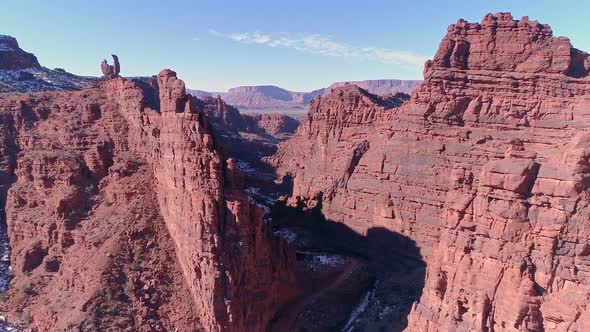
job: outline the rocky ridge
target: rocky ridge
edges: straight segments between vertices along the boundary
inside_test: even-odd
[[[2,135],[0,173],[1,185],[10,187],[7,194],[6,219],[12,249],[11,260],[13,279],[2,308],[11,321],[33,326],[41,331],[82,329],[87,330],[176,330],[237,331],[262,330],[293,293],[291,263],[294,256],[281,241],[272,238],[262,220],[264,212],[251,203],[242,189],[243,179],[234,161],[224,158],[200,101],[185,92],[184,84],[173,71],[165,70],[158,75],[158,109],[150,108],[145,88],[110,72],[99,88],[80,91],[0,96]]]
[[[415,304],[409,317],[408,331],[583,331],[590,328],[588,227],[584,224],[590,214],[589,180],[590,134],[588,54],[572,47],[567,37],[553,37],[551,27],[526,18],[515,20],[509,13],[487,14],[481,23],[470,23],[460,20],[450,27],[434,58],[425,64],[424,81],[408,102],[398,108],[389,108],[360,89],[352,87],[336,88],[329,96],[316,98],[311,105],[309,115],[293,138],[281,144],[278,152],[271,160],[281,173],[293,176],[293,193],[288,202],[293,206],[318,207],[327,219],[343,223],[363,235],[376,227],[383,227],[412,239],[417,243],[427,263],[426,284],[419,302]],[[392,250],[403,251],[403,245],[392,243]]]
[[[23,93],[47,91],[80,90],[80,89],[93,87],[97,82],[97,78],[80,76],[69,73],[62,69],[57,68],[53,69],[42,67],[34,54],[26,52],[20,48],[16,39],[10,36],[0,35],[0,93]]]
[[[39,68],[41,67],[35,55],[24,51],[19,46],[17,40],[13,37],[4,35],[0,35],[0,70],[16,70],[30,68]]]

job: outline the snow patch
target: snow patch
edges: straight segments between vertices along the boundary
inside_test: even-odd
[[[10,261],[10,249],[5,219],[4,218],[5,212],[3,206],[0,210],[0,275],[0,293],[6,291],[8,287],[11,278]],[[1,191],[6,189],[0,188]]]
[[[354,324],[356,319],[361,313],[365,311],[369,303],[369,301],[373,293],[372,289],[365,294],[360,302],[354,309],[351,313],[347,322],[345,326],[342,331],[343,332],[351,332],[353,329],[355,324]]]
[[[248,162],[241,160],[238,159],[237,162],[237,166],[242,172],[247,173],[251,173],[257,171],[253,168],[252,168]]]
[[[342,256],[338,255],[315,255],[310,258],[311,263],[313,264],[326,266],[335,267],[344,264],[345,260],[346,259]]]
[[[0,35],[0,51],[15,51],[15,49],[5,43],[11,42],[14,42],[15,40],[13,37],[5,35]]]
[[[298,235],[293,231],[289,229],[284,228],[279,230],[278,230],[273,233],[276,236],[285,240],[286,242],[291,243],[295,242],[298,238]]]
[[[393,307],[389,306],[385,306],[381,311],[378,315],[379,319],[383,319],[394,310]]]
[[[93,77],[86,77],[74,75],[61,70],[54,70],[46,68],[28,68],[20,70],[0,70],[0,93],[8,92],[11,93],[26,93],[44,91],[78,90],[94,86],[98,79]],[[0,44],[0,48],[6,45]]]
[[[270,207],[274,205],[275,201],[275,199],[269,196],[262,193],[260,188],[253,187],[249,187],[244,190],[248,195],[251,198],[259,205],[264,206],[265,211],[266,209],[270,210]]]

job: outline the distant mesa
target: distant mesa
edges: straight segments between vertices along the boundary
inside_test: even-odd
[[[338,82],[334,83],[328,87],[308,92],[297,92],[291,91],[275,86],[270,85],[260,86],[243,86],[229,89],[228,92],[210,92],[199,90],[187,90],[187,92],[197,97],[208,96],[215,96],[219,95],[229,104],[233,105],[242,111],[279,111],[283,112],[290,111],[302,113],[306,111],[310,101],[319,96],[325,96],[334,88],[350,83],[354,84],[370,93],[378,95],[394,95],[399,92],[409,94],[423,81],[417,80],[409,80],[383,79],[381,80],[370,80],[360,81]]]

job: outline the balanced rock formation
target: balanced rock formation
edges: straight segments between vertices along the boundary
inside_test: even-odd
[[[108,78],[114,78],[118,76],[120,72],[120,66],[118,58],[116,55],[112,55],[113,61],[113,65],[109,65],[106,59],[103,60],[101,64],[101,70],[103,74],[103,77]]]
[[[590,84],[588,54],[572,47],[567,38],[553,36],[550,27],[528,19],[514,20],[509,13],[486,15],[481,24],[460,20],[450,27],[433,60],[426,62],[423,83],[413,94],[411,100],[398,108],[387,108],[358,89],[334,89],[331,95],[316,99],[312,104],[308,118],[292,139],[282,144],[272,160],[282,173],[293,175],[294,187],[290,203],[309,207],[318,206],[326,218],[344,223],[363,234],[374,227],[384,227],[417,241],[428,265],[423,294],[409,316],[408,331],[582,331],[590,329],[590,229],[587,224],[590,214]]]
[[[10,322],[25,322],[40,331],[68,330],[233,331],[263,330],[293,292],[291,262],[295,256],[279,240],[272,238],[263,221],[263,211],[251,203],[242,189],[242,176],[232,160],[225,160],[219,151],[220,146],[205,115],[199,110],[196,98],[186,94],[183,83],[172,70],[163,70],[157,77],[159,96],[158,109],[149,108],[142,86],[120,77],[108,77],[100,88],[74,92],[0,96],[1,138],[0,188],[7,190],[6,219],[10,241],[13,278],[6,298],[0,305]]]

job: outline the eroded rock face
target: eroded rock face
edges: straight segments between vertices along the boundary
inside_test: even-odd
[[[10,256],[13,276],[8,293],[1,310],[11,322],[28,321],[40,331],[81,329],[86,330],[101,330],[130,328],[140,330],[163,330],[200,325],[191,300],[187,302],[185,294],[189,291],[182,277],[180,265],[175,257],[174,246],[159,212],[151,172],[141,157],[129,151],[127,137],[120,134],[128,131],[128,123],[108,101],[104,89],[78,92],[60,92],[23,95],[4,95],[0,98],[3,140],[2,190],[7,190],[6,219],[12,252]]]
[[[248,122],[248,126],[253,131],[270,135],[279,139],[288,137],[294,134],[299,125],[298,121],[288,116],[277,113],[264,113],[260,114],[246,114],[244,116]]]
[[[119,93],[112,95],[137,127],[131,129],[131,135],[142,137],[136,141],[141,143],[134,147],[151,157],[162,215],[176,245],[179,261],[206,330],[215,331],[222,330],[243,331],[264,329],[289,292],[288,286],[292,278],[289,262],[292,257],[282,242],[271,240],[262,219],[263,211],[250,204],[240,185],[240,175],[232,161],[225,162],[217,150],[214,138],[204,113],[197,111],[197,99],[185,93],[184,84],[173,71],[163,70],[158,76],[161,109],[159,113],[132,108],[142,104],[128,101],[137,94],[137,87],[125,87],[130,83],[119,78],[106,83]]]
[[[278,139],[285,138],[293,134],[299,125],[298,121],[288,116],[277,113],[262,113],[264,114],[255,113],[241,114],[239,110],[223,101],[219,95],[216,98],[205,96],[200,99],[203,111],[218,128],[221,131],[232,131],[236,133],[242,132],[261,135],[265,134]]]
[[[428,62],[425,70],[428,71],[430,66],[459,69],[504,71],[508,72],[531,73],[560,74],[576,77],[586,76],[588,72],[588,54],[573,48],[568,38],[562,37],[553,37],[551,28],[547,25],[532,21],[525,17],[520,20],[514,20],[510,13],[499,13],[495,15],[490,14],[486,15],[481,23],[471,23],[461,20],[448,28],[448,33],[442,41],[432,61]]]
[[[410,101],[398,108],[386,109],[360,92],[335,89],[330,96],[314,101],[307,119],[293,139],[283,143],[273,160],[284,174],[294,175],[293,204],[320,205],[327,219],[343,222],[362,233],[375,226],[381,226],[415,239],[428,263],[425,289],[409,318],[409,331],[550,331],[583,331],[590,328],[590,269],[588,220],[590,215],[589,176],[590,83],[586,53],[573,49],[566,38],[553,37],[549,27],[527,19],[515,20],[508,13],[486,15],[481,25],[461,21],[451,26],[433,60],[426,63],[424,82],[414,93]]]
[[[293,193],[290,199],[291,203],[304,202],[310,209],[320,204],[325,216],[330,220],[343,222],[361,234],[366,234],[370,228],[383,226],[400,231],[406,228],[413,233],[422,233],[412,238],[425,237],[424,242],[437,237],[438,230],[435,223],[415,223],[416,214],[435,215],[437,210],[429,211],[422,205],[422,201],[398,200],[392,199],[397,192],[414,190],[416,196],[425,196],[426,188],[415,188],[403,178],[409,173],[425,172],[420,176],[426,176],[428,171],[422,167],[423,161],[416,159],[412,150],[419,147],[406,144],[391,144],[387,142],[393,133],[387,124],[396,117],[401,100],[393,102],[371,94],[355,85],[350,84],[333,89],[330,95],[316,98],[311,104],[307,119],[299,128],[293,138],[280,144],[278,153],[268,160],[277,165],[280,173],[294,175]],[[425,144],[420,148],[425,151],[440,149],[435,145]],[[400,139],[411,139],[400,134]]]
[[[262,220],[263,212],[250,202],[242,189],[241,175],[231,160],[224,160],[205,115],[197,110],[197,99],[185,93],[184,84],[173,71],[165,70],[158,75],[159,111],[148,107],[144,92],[137,84],[120,77],[105,80],[101,88],[76,92],[45,93],[17,96],[4,95],[0,99],[2,154],[0,169],[1,185],[9,186],[6,213],[12,251],[11,260],[14,274],[8,298],[1,306],[12,322],[27,319],[40,331],[66,330],[78,327],[84,330],[171,330],[240,331],[263,330],[292,292],[291,252],[270,236]]]

